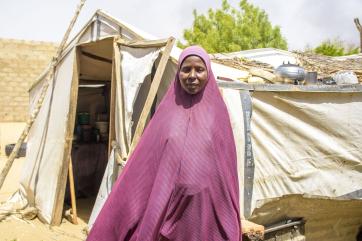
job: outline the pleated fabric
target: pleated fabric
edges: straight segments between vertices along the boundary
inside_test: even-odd
[[[177,75],[144,132],[142,138],[129,159],[125,168],[115,184],[88,237],[87,241],[152,241],[161,240],[190,241],[215,241],[224,240],[237,241],[241,240],[241,233],[239,209],[236,153],[234,140],[227,110],[217,86],[216,81],[211,69],[210,59],[206,52],[200,47],[192,46],[183,51],[179,60],[180,65],[187,56],[197,55],[205,62],[208,72],[208,81],[204,89],[196,95],[187,94],[181,87]]]

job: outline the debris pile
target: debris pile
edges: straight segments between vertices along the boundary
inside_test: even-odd
[[[310,53],[306,53],[296,52],[297,58],[301,66],[305,68],[305,70],[310,72],[314,71],[318,73],[318,78],[327,78],[332,76],[339,71],[343,70],[344,71],[351,71],[355,73],[360,83],[362,82],[362,54],[352,55],[351,56],[335,57],[320,55]]]
[[[354,79],[357,77],[359,83],[362,83],[362,54],[339,57],[334,57],[312,54],[314,53],[300,52],[294,52],[299,65],[304,68],[305,73],[312,72],[316,72],[318,77],[318,84],[340,84],[338,83],[347,84],[343,80],[339,82],[334,80],[341,77],[354,75]],[[292,84],[296,81],[285,78],[282,78],[275,74],[275,70],[271,65],[264,63],[244,58],[220,58],[214,57],[212,60],[213,62],[237,69],[241,70],[245,73],[236,79],[244,83],[255,84]],[[297,84],[306,84],[306,81],[301,81]]]
[[[241,70],[246,73],[238,78],[239,81],[251,84],[255,84],[274,83],[278,82],[278,80],[274,73],[273,74],[274,70],[272,66],[268,64],[256,61],[243,58],[238,58],[236,57],[231,59],[221,58],[215,58],[211,61],[220,64],[237,69]]]

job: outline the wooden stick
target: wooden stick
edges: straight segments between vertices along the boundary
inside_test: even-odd
[[[68,39],[72,29],[77,19],[84,4],[86,0],[81,0],[79,4],[76,9],[76,11],[72,19],[62,40],[59,48],[58,49],[56,56],[58,58],[60,57],[64,49],[65,44]]]
[[[360,53],[362,53],[362,25],[361,25],[359,20],[358,18],[354,18],[354,22],[358,31],[359,31],[360,35]]]
[[[114,109],[116,105],[115,102],[116,96],[121,97],[116,101],[119,105],[118,109],[120,113],[118,122],[119,122],[120,129],[119,132],[121,140],[117,140],[120,142],[125,144],[121,145],[122,158],[126,159],[127,157],[129,144],[127,139],[125,123],[125,99],[123,82],[122,65],[122,55],[120,52],[121,48],[118,44],[115,38],[114,45],[114,75],[112,81],[113,99],[111,103],[114,107],[111,111],[111,118],[115,124],[115,113]],[[111,143],[115,138],[115,131],[114,124],[111,125],[112,130],[109,141]],[[109,151],[110,154],[110,148]]]
[[[36,118],[39,112],[44,100],[49,85],[49,81],[53,80],[55,72],[55,65],[63,50],[70,33],[80,12],[80,11],[84,4],[86,0],[82,0],[78,6],[75,14],[69,26],[57,51],[56,56],[52,61],[52,70],[48,78],[45,82],[42,88],[40,96],[37,102],[36,107],[34,111],[29,118],[23,131],[19,139],[18,140],[0,174],[0,189],[2,187],[6,177],[22,144],[26,138],[32,125]]]
[[[132,142],[128,156],[130,156],[133,151],[135,148],[143,132],[146,123],[147,117],[148,116],[152,106],[152,104],[156,95],[168,60],[174,43],[175,39],[171,37],[168,40],[157,69],[153,80],[150,89],[144,106],[139,119]]]
[[[76,199],[76,198],[74,182],[73,169],[72,164],[72,160],[70,157],[69,164],[69,174],[68,172],[69,178],[70,192],[71,198],[72,216],[72,220],[73,224],[77,225],[78,224],[77,217]]]

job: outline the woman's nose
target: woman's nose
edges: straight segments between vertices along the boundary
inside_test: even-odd
[[[195,69],[192,69],[190,73],[190,78],[194,78],[192,79],[196,78],[196,73]]]

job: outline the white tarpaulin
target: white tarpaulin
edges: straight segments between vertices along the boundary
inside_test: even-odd
[[[253,164],[248,167],[247,162],[246,148],[242,141],[236,139],[244,136],[245,132],[240,132],[248,121],[243,115],[235,113],[234,109],[246,107],[242,105],[243,91],[229,89],[224,89],[223,93],[225,101],[228,107],[237,145],[239,168],[244,167],[239,173],[239,184],[244,180],[244,185],[240,185],[240,197],[245,209],[248,205],[251,207],[248,214],[252,213],[258,201],[272,198],[281,197],[288,194],[304,194],[328,197],[338,197],[345,196],[357,198],[362,188],[362,100],[362,92],[347,93],[339,92],[276,92],[260,91],[251,92],[251,114],[250,125],[252,158]],[[252,191],[250,197],[244,194],[248,190]],[[248,177],[252,179],[251,185],[247,183]]]
[[[222,93],[225,103],[227,107],[232,127],[237,153],[237,157],[238,163],[237,161],[238,175],[239,187],[242,187],[244,186],[244,163],[245,149],[241,147],[245,147],[244,122],[242,104],[241,102],[240,93],[238,90],[228,89],[222,89]],[[239,199],[240,210],[244,210],[244,205],[243,198]],[[239,194],[240,198],[244,196],[244,188],[239,188]]]
[[[34,205],[39,211],[39,216],[47,222],[52,220],[53,211],[56,195],[56,189],[62,163],[63,159],[66,127],[66,119],[69,111],[70,91],[73,74],[73,72],[68,70],[73,68],[74,56],[75,51],[73,50],[66,56],[58,66],[54,79],[48,88],[43,104],[37,117],[30,131],[27,146],[27,153],[20,182],[21,186],[21,190],[25,190],[25,195],[32,206]]]
[[[337,86],[334,91],[317,92],[283,91],[252,91],[227,88],[222,89],[223,96],[229,112],[237,151],[240,198],[240,211],[251,221],[268,226],[282,223],[294,218],[301,219],[305,222],[305,237],[309,240],[354,240],[361,226],[362,194],[362,92],[348,92],[344,89],[339,91]],[[282,240],[295,240],[290,238],[282,239],[278,236]]]
[[[362,189],[362,93],[314,93],[292,92],[255,92],[252,97],[253,101],[253,110],[251,128],[255,165],[255,175],[252,205],[259,199],[278,197],[287,194],[294,194],[298,193],[334,197],[342,196]]]
[[[116,139],[120,146],[122,154],[122,157],[126,157],[132,140],[132,128],[136,120],[132,118],[134,111],[136,98],[140,89],[142,84],[147,84],[150,85],[150,80],[146,83],[145,78],[146,76],[151,74],[153,64],[159,54],[160,50],[159,48],[133,48],[122,46],[120,51],[121,55],[121,70],[117,70],[121,72],[121,79],[117,80],[116,87],[116,106],[115,121]]]

